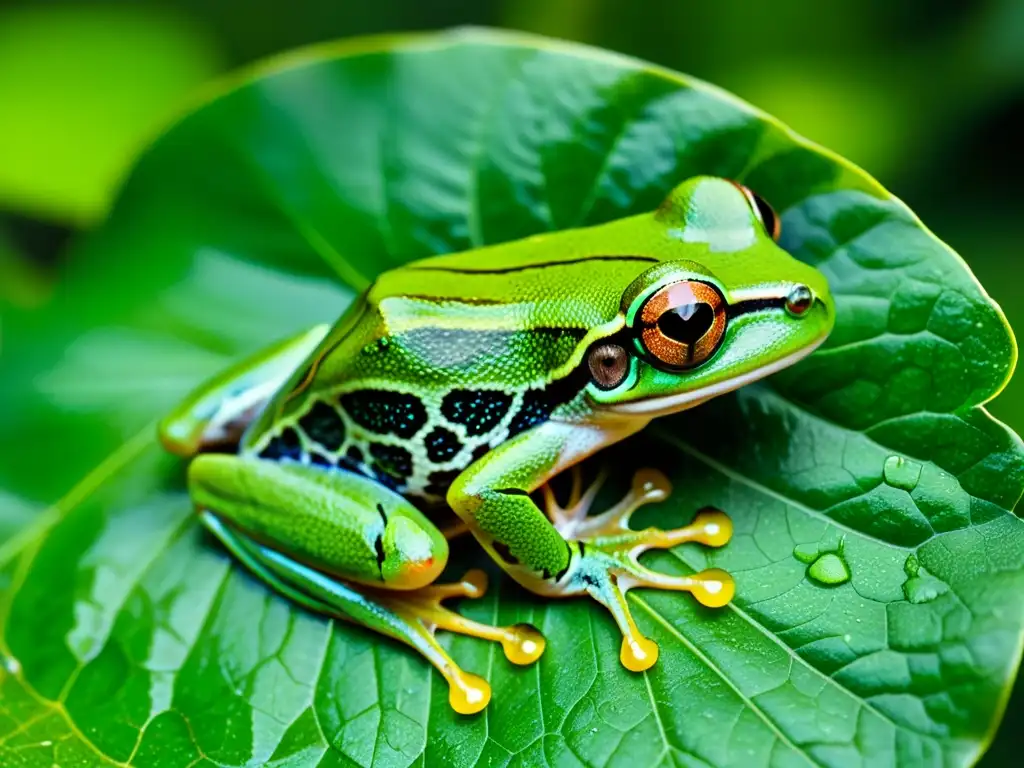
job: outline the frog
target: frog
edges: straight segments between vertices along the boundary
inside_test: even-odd
[[[160,424],[159,435],[166,449],[188,460],[187,489],[202,525],[256,577],[303,608],[350,622],[413,647],[444,676],[452,709],[466,715],[484,710],[492,696],[488,681],[460,667],[436,638],[438,629],[499,643],[510,663],[530,665],[545,652],[545,637],[532,625],[492,626],[466,618],[443,601],[483,595],[487,574],[476,567],[457,580],[442,583],[451,541],[467,534],[515,583],[544,598],[589,596],[606,608],[621,632],[620,662],[636,673],[656,664],[659,646],[640,632],[625,595],[634,588],[687,592],[709,609],[725,607],[736,594],[732,576],[717,567],[686,575],[668,575],[639,562],[642,553],[687,544],[722,548],[733,536],[730,518],[720,509],[704,507],[683,527],[633,529],[629,521],[639,507],[667,499],[672,489],[664,473],[639,461],[626,496],[600,513],[593,509],[605,472],[584,488],[580,462],[644,429],[652,420],[688,409],[794,364],[826,341],[836,313],[826,276],[780,246],[781,220],[767,201],[736,180],[696,175],[677,184],[654,211],[413,261],[380,274],[332,324],[317,325],[240,361],[189,395]],[[560,502],[551,481],[563,473],[572,480],[567,502]]]

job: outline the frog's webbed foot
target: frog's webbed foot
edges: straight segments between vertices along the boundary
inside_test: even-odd
[[[491,695],[490,685],[483,679],[460,668],[435,638],[435,630],[440,629],[501,643],[507,658],[515,664],[529,664],[538,659],[545,649],[544,637],[527,623],[504,627],[490,626],[465,618],[441,604],[449,598],[477,598],[483,596],[487,588],[487,575],[479,569],[469,570],[458,583],[432,585],[411,591],[385,590],[346,582],[299,563],[276,551],[255,542],[230,527],[214,515],[205,511],[200,513],[201,521],[232,553],[260,578],[291,600],[319,613],[346,619],[404,642],[418,651],[442,674],[449,686],[449,701],[453,709],[461,714],[474,714],[488,705]]]
[[[490,698],[490,686],[481,677],[462,671],[438,643],[434,635],[437,629],[500,643],[507,659],[518,666],[535,662],[545,650],[545,640],[542,634],[528,623],[509,626],[491,626],[466,618],[442,605],[442,601],[451,598],[480,598],[486,593],[488,576],[481,570],[473,569],[466,572],[461,581],[449,584],[438,584],[407,592],[374,590],[374,596],[382,606],[389,609],[407,625],[430,652],[417,644],[410,643],[424,654],[446,679],[450,686],[449,700],[452,708],[463,715],[478,712],[486,706]]]
[[[620,658],[624,666],[633,671],[641,671],[653,665],[658,657],[658,646],[640,633],[632,617],[625,596],[629,589],[640,587],[689,592],[704,606],[721,607],[728,603],[734,594],[734,584],[729,574],[719,569],[710,569],[688,576],[671,576],[649,569],[639,563],[640,554],[651,549],[667,549],[686,542],[694,542],[718,548],[728,542],[732,533],[731,521],[723,512],[710,508],[700,510],[690,525],[668,531],[654,528],[637,531],[629,527],[630,516],[641,506],[666,499],[672,487],[662,472],[643,468],[634,474],[631,489],[621,501],[602,514],[588,517],[587,513],[606,476],[603,471],[584,493],[579,470],[575,468],[568,506],[559,507],[549,486],[543,489],[548,516],[566,539],[574,542],[572,563],[558,586],[562,594],[588,593],[608,608],[623,634]]]

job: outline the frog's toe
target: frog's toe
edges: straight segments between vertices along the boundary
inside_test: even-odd
[[[615,547],[605,548],[598,542],[580,542],[580,552],[564,581],[564,594],[588,594],[608,609],[623,635],[620,657],[623,666],[632,671],[642,671],[652,666],[658,658],[658,648],[655,643],[641,634],[633,618],[626,595],[632,588],[641,587],[669,591],[687,591],[704,606],[716,608],[726,605],[735,593],[733,578],[721,569],[708,569],[691,575],[673,576],[654,571],[638,563],[632,553]]]
[[[446,670],[441,670],[449,685],[449,704],[455,712],[466,715],[475,714],[483,710],[489,702],[491,697],[491,687],[482,677],[468,673],[453,665]]]
[[[689,525],[667,530],[652,528],[637,531],[628,527],[629,519],[640,506],[665,499],[671,490],[668,479],[657,470],[643,469],[634,474],[631,490],[620,502],[603,514],[575,522],[572,563],[561,584],[563,594],[588,593],[609,610],[623,634],[620,658],[626,668],[636,672],[648,669],[658,658],[658,646],[640,633],[631,614],[625,593],[636,587],[689,592],[701,604],[708,607],[723,607],[733,598],[735,589],[731,576],[722,569],[710,569],[689,575],[675,576],[661,573],[640,564],[639,558],[646,550],[666,549],[690,542],[718,548],[726,544],[732,536],[732,523],[722,511],[710,507],[700,510]]]
[[[441,604],[443,600],[451,598],[479,598],[487,591],[487,575],[479,569],[472,569],[457,583],[433,585],[411,592],[390,592],[381,596],[380,601],[404,619],[423,627],[431,633],[438,629],[499,643],[509,661],[518,665],[530,664],[541,656],[545,648],[545,640],[542,634],[529,624],[517,624],[509,626],[494,626],[481,623],[465,617]]]

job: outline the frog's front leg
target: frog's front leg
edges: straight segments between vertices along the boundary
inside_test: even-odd
[[[717,568],[677,578],[641,566],[638,559],[645,550],[670,548],[687,541],[718,547],[728,542],[732,529],[727,516],[716,510],[702,510],[690,525],[674,530],[649,529],[636,531],[629,528],[629,517],[642,505],[666,498],[670,489],[667,479],[655,470],[642,470],[635,475],[632,490],[621,502],[599,516],[586,517],[601,479],[584,494],[577,479],[567,510],[558,507],[550,490],[546,490],[548,517],[543,514],[529,495],[558,471],[588,456],[594,446],[611,442],[620,437],[592,433],[600,427],[582,427],[549,422],[499,448],[466,470],[449,489],[448,501],[493,558],[517,581],[532,591],[549,596],[591,595],[610,611],[624,636],[619,659],[632,672],[647,669],[657,661],[658,646],[639,632],[624,595],[634,587],[691,592],[701,604],[717,608],[730,602],[734,592],[732,577]]]
[[[450,687],[449,701],[455,710],[468,715],[487,705],[491,694],[487,681],[461,670],[433,637],[437,628],[500,642],[508,658],[519,665],[535,661],[545,648],[542,636],[528,624],[497,628],[466,619],[441,605],[442,600],[454,597],[479,597],[486,590],[486,577],[481,571],[470,571],[459,584],[431,585],[446,565],[449,550],[444,536],[408,501],[371,480],[358,475],[306,465],[219,454],[197,456],[189,468],[189,487],[206,527],[257,576],[290,599],[314,611],[343,618],[399,640],[416,649],[442,673]]]

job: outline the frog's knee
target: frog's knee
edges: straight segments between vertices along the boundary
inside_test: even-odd
[[[388,517],[380,543],[379,557],[382,578],[388,587],[400,590],[409,590],[421,588],[435,581],[445,567],[448,556],[448,544],[443,535],[431,523],[398,513]]]
[[[199,454],[189,463],[187,473],[187,483],[192,501],[197,508],[210,510],[223,517],[228,511],[233,500],[246,500],[246,478],[240,470],[239,459],[235,456],[224,454]]]
[[[194,414],[183,408],[177,410],[161,421],[158,426],[158,438],[165,449],[171,453],[184,458],[188,458],[197,454],[201,448],[204,425],[195,418]]]

